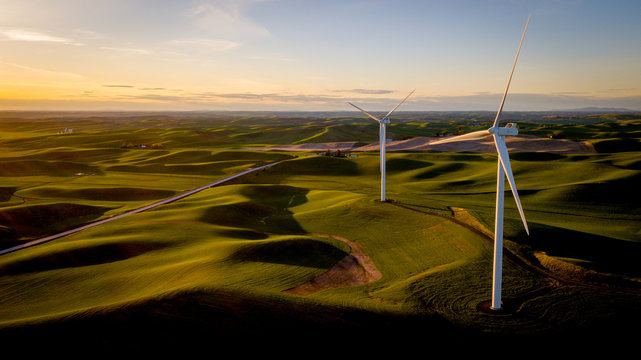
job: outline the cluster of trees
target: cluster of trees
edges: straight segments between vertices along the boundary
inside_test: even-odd
[[[326,156],[339,157],[345,157],[348,156],[344,154],[339,150],[341,149],[337,149],[332,155],[332,153],[328,148],[325,153],[324,155]]]

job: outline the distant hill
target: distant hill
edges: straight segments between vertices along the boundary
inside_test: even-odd
[[[628,109],[624,108],[620,108],[600,107],[582,107],[584,108],[569,109],[563,110],[559,110],[557,111],[568,112],[580,112],[601,113],[608,112],[606,113],[621,112],[635,112],[635,110]]]

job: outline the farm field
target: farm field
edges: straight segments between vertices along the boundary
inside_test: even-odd
[[[6,347],[34,337],[53,344],[62,338],[75,338],[88,347],[141,349],[185,344],[200,345],[208,337],[242,336],[316,339],[320,336],[349,336],[392,343],[399,340],[418,346],[424,337],[447,344],[503,338],[516,344],[560,342],[606,336],[626,341],[627,329],[641,321],[641,205],[637,188],[641,177],[641,114],[582,114],[506,113],[505,120],[517,122],[522,135],[574,143],[585,142],[591,151],[510,151],[513,171],[531,234],[526,235],[509,190],[505,200],[504,313],[486,313],[479,307],[491,297],[494,207],[496,184],[496,155],[490,152],[387,149],[387,192],[390,202],[379,202],[379,156],[376,150],[355,150],[378,141],[378,125],[351,114],[153,113],[0,113],[0,248],[6,248],[132,210],[257,166],[282,161],[276,165],[168,204],[33,247],[0,256],[0,343]],[[399,113],[400,120],[387,127],[392,142],[452,135],[488,127],[492,113]],[[349,143],[338,157],[331,145]],[[282,146],[318,145],[288,152]]]

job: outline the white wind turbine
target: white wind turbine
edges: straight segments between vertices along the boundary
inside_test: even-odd
[[[382,118],[381,119],[377,118],[355,105],[350,102],[347,103],[351,105],[362,112],[369,117],[375,120],[379,123],[380,156],[381,189],[381,202],[386,201],[385,194],[385,177],[386,141],[386,124],[390,124],[389,116],[416,90],[413,90],[397,105]]]
[[[495,228],[494,263],[493,274],[493,287],[491,308],[494,310],[501,310],[502,255],[503,245],[503,219],[504,197],[504,180],[506,175],[513,194],[518,210],[527,234],[529,235],[529,230],[527,224],[519,198],[510,163],[509,156],[505,140],[506,136],[515,136],[519,133],[514,123],[509,123],[504,127],[499,127],[499,120],[514,71],[530,18],[528,17],[510,74],[504,94],[494,121],[493,126],[488,129],[474,132],[431,143],[436,144],[482,137],[492,134],[498,157],[497,186]]]

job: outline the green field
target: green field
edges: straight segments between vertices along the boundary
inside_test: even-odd
[[[606,115],[527,113],[506,114],[520,124],[521,133],[593,142],[597,154],[511,153],[512,166],[531,234],[526,235],[511,195],[506,193],[505,213],[504,314],[481,312],[477,306],[491,298],[493,233],[497,162],[496,154],[419,152],[389,152],[387,157],[388,203],[379,202],[378,152],[357,153],[355,157],[327,157],[312,152],[256,151],[251,148],[306,142],[356,141],[365,144],[377,141],[377,124],[338,114],[294,114],[286,115],[181,113],[160,114],[2,113],[0,123],[0,247],[5,248],[131,210],[260,165],[282,160],[276,165],[181,200],[46,243],[0,256],[0,344],[9,345],[29,337],[58,340],[67,336],[99,348],[141,348],[177,344],[197,344],[205,338],[227,335],[260,337],[277,334],[285,342],[301,336],[360,336],[392,344],[397,335],[404,339],[441,341],[506,338],[519,343],[618,334],[641,321],[641,210],[638,187],[641,176],[641,115]],[[403,113],[387,130],[392,139],[463,133],[485,125],[492,119],[485,113]],[[357,243],[381,275],[373,281],[330,287],[303,296],[288,291],[321,276],[353,251]],[[63,128],[73,128],[73,133],[57,134]]]

